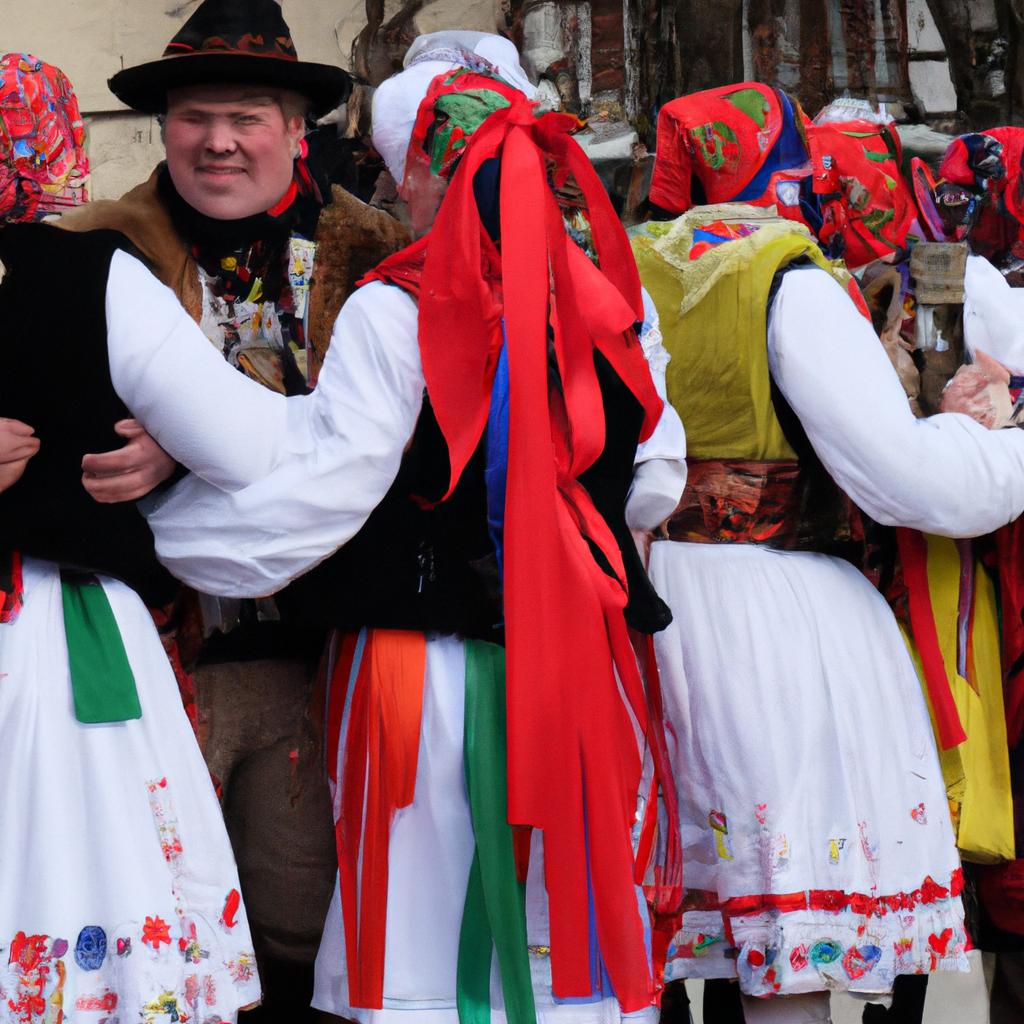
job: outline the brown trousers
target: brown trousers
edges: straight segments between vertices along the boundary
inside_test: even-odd
[[[285,660],[260,660],[203,665],[194,673],[201,743],[209,768],[219,782],[225,819],[239,870],[241,886],[259,957],[312,965],[316,955],[326,912],[333,892],[336,867],[332,806],[323,768],[319,732],[309,712],[315,667],[305,662]]]

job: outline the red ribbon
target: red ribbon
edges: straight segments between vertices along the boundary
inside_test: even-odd
[[[626,593],[621,557],[613,537],[577,478],[599,456],[604,444],[604,411],[594,365],[594,350],[602,351],[645,408],[645,438],[662,411],[632,325],[642,317],[639,280],[629,244],[594,170],[568,132],[575,121],[559,114],[535,119],[530,103],[518,103],[489,117],[469,142],[426,244],[420,295],[420,347],[428,394],[450,452],[450,495],[484,431],[505,321],[510,379],[510,427],[504,587],[507,647],[509,821],[543,829],[551,932],[553,990],[561,998],[588,996],[595,988],[590,959],[590,891],[601,954],[624,1012],[650,1006],[655,992],[636,901],[630,829],[634,819],[641,767],[634,728],[619,683],[642,730],[648,728],[644,693],[623,615]],[[547,180],[550,161],[561,175],[572,173],[586,200],[601,271],[594,267],[568,237]],[[483,230],[471,184],[483,161],[501,155],[501,255]],[[589,545],[601,551],[615,576],[602,572]],[[551,371],[549,342],[558,372]]]
[[[940,745],[945,750],[963,743],[967,738],[955,703],[938,638],[928,579],[926,538],[921,532],[905,528],[896,528],[899,553],[908,595],[908,603],[914,642],[919,655]]]
[[[1020,571],[1024,561],[1024,520],[1018,519],[994,533],[1002,611],[1001,618],[1004,697],[1007,734],[1010,749],[1015,748],[1024,734],[1024,577]]]

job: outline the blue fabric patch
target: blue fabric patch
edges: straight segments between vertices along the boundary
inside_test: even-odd
[[[499,573],[503,578],[503,538],[508,465],[509,423],[509,376],[505,324],[502,320],[503,343],[493,383],[487,430],[485,480],[487,499],[487,512],[489,533],[496,552]]]

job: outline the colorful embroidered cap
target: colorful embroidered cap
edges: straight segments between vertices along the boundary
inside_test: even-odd
[[[21,221],[38,220],[86,201],[89,166],[84,147],[85,133],[76,98],[69,80],[59,69],[27,54],[9,53],[0,58],[0,220]]]
[[[299,60],[279,3],[274,0],[204,0],[167,46],[161,59],[119,71],[108,82],[111,91],[125,104],[144,113],[162,113],[165,109],[168,89],[211,83],[256,84],[297,91],[311,100],[313,116],[320,116],[345,101],[351,89],[351,77],[339,67]]]
[[[435,173],[449,173],[466,139],[490,113],[509,105],[517,95],[532,100],[536,92],[519,63],[519,55],[511,41],[497,35],[464,31],[443,31],[418,37],[407,51],[404,71],[384,82],[373,96],[373,142],[396,182],[402,184],[408,170],[407,154],[415,151],[417,164],[425,164]],[[433,154],[424,162],[424,145],[429,145]]]
[[[803,221],[799,206],[800,181],[809,171],[803,112],[784,92],[758,82],[745,82],[690,94],[666,103],[659,112],[655,161],[649,200],[676,215],[702,203],[743,202],[758,205],[776,205],[783,216]],[[694,195],[694,183],[703,194]]]
[[[902,173],[902,150],[899,135],[891,123],[863,119],[854,121],[816,123],[807,129],[813,166],[813,189],[821,204],[823,222],[817,236],[824,246],[831,246],[833,240],[842,242],[834,252],[843,257],[849,267],[855,269],[880,258],[890,257],[908,247],[913,239],[924,238],[913,191]]]

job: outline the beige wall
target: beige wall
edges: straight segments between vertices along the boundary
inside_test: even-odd
[[[158,57],[169,40],[199,4],[197,0],[99,0],[0,0],[1,52],[23,50],[62,68],[73,83],[89,128],[88,147],[93,170],[92,194],[94,198],[114,198],[147,176],[162,155],[157,126],[151,118],[130,113],[110,94],[105,81],[119,69]],[[366,0],[283,0],[284,12],[301,58],[348,67],[352,41],[366,23]],[[422,32],[453,27],[494,30],[493,0],[427,0],[414,22],[414,30]],[[400,6],[389,0],[384,11],[387,19]]]

